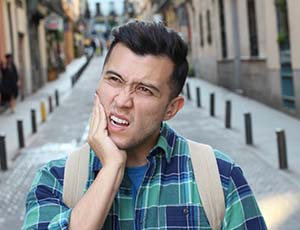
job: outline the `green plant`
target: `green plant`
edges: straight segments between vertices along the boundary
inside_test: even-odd
[[[286,0],[275,0],[274,2],[276,6],[280,8],[281,9],[285,8],[286,6]]]
[[[195,75],[195,71],[192,65],[189,65],[188,76],[190,77],[194,77]]]
[[[284,44],[286,41],[288,37],[286,33],[284,32],[279,32],[277,38],[278,45],[279,44]]]

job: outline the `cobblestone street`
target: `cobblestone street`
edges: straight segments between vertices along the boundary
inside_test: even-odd
[[[0,229],[20,229],[23,223],[25,207],[25,199],[37,170],[40,167],[50,160],[60,158],[65,156],[80,143],[84,137],[90,114],[92,107],[94,91],[100,76],[102,58],[94,58],[81,77],[80,81],[77,84],[68,94],[61,105],[55,110],[53,114],[48,117],[46,123],[40,126],[37,134],[29,138],[29,144],[26,148],[22,150],[16,161],[12,163],[10,169],[4,173],[0,173],[0,200],[1,204],[0,209]]]
[[[244,135],[240,128],[225,129],[223,119],[219,114],[215,119],[209,116],[207,106],[201,109],[197,108],[194,101],[186,101],[185,108],[169,123],[180,133],[190,139],[208,144],[229,154],[242,168],[258,199],[259,204],[266,219],[269,229],[284,229],[293,230],[299,229],[300,221],[300,189],[297,171],[291,170],[283,171],[278,169],[277,162],[271,162],[263,155],[268,154],[259,144],[252,146],[247,146],[244,141]],[[0,229],[20,229],[24,218],[24,208],[25,198],[36,171],[40,166],[52,159],[63,157],[69,152],[84,141],[86,137],[88,122],[93,102],[93,94],[100,76],[102,61],[100,57],[94,57],[76,85],[70,92],[62,104],[39,129],[38,133],[34,136],[30,137],[30,141],[27,147],[23,149],[20,155],[11,165],[9,170],[4,173],[0,171]],[[242,103],[247,103],[250,99],[244,98]],[[258,131],[257,139],[262,138]],[[194,79],[194,83],[203,84]],[[286,121],[288,122],[288,115]]]

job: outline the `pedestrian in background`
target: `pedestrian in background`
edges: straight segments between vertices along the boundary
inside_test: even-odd
[[[2,75],[3,63],[1,59],[0,61],[0,107],[1,107],[3,102],[2,99],[2,85],[3,73]]]
[[[9,102],[11,111],[13,113],[15,112],[16,100],[16,99],[18,95],[20,83],[18,73],[15,65],[13,61],[13,56],[10,54],[6,54],[5,59],[6,57],[6,61],[5,63],[1,65],[2,78],[1,87],[1,99],[4,103]]]

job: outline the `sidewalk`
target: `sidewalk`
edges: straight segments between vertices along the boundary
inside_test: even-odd
[[[225,129],[225,100],[231,100],[232,112],[232,127],[231,132],[237,134],[240,140],[245,143],[244,113],[250,112],[252,116],[252,125],[253,141],[254,145],[249,148],[260,152],[259,159],[264,161],[269,164],[274,168],[279,168],[277,144],[276,134],[275,131],[279,128],[285,130],[287,150],[288,169],[283,172],[289,176],[300,186],[300,152],[299,141],[300,119],[297,119],[254,100],[234,93],[226,89],[209,83],[198,78],[189,78],[187,82],[189,82],[191,95],[193,103],[196,107],[196,86],[201,88],[202,109],[209,116],[209,94],[215,92],[215,119],[220,122],[220,128]],[[186,86],[183,91],[186,92]]]
[[[0,229],[11,230],[20,229],[23,223],[25,211],[25,199],[37,170],[43,165],[51,160],[64,157],[80,144],[81,144],[86,136],[86,130],[93,104],[94,93],[100,76],[102,63],[102,57],[94,57],[83,73],[76,85],[72,90],[65,91],[65,95],[60,105],[49,117],[46,123],[40,126],[38,133],[31,137],[30,143],[21,152],[17,159],[12,162],[12,166],[6,171],[0,174]],[[70,79],[64,83],[60,83],[69,88]]]
[[[299,128],[299,121],[259,103],[198,79],[187,79],[190,84],[193,101],[186,100],[184,108],[169,123],[181,134],[190,139],[211,145],[231,156],[242,168],[257,198],[269,229],[279,230],[284,229],[290,230],[299,229],[300,221],[300,190],[298,169],[294,167],[291,161],[297,161],[300,156],[289,153],[294,145],[296,151],[297,143],[288,139],[288,148],[290,170],[278,170],[277,157],[276,137],[273,131],[273,125],[278,119],[282,128]],[[0,176],[0,214],[0,229],[19,229],[23,222],[25,197],[38,167],[52,159],[64,156],[85,139],[89,117],[92,109],[93,101],[93,94],[100,76],[102,57],[92,59],[90,64],[73,90],[66,91],[64,101],[40,128],[39,132],[31,138],[30,144],[25,148],[9,170]],[[247,146],[244,139],[243,122],[243,112],[248,110],[255,113],[253,117],[254,146]],[[229,97],[232,101],[232,123],[233,129],[225,129],[223,116],[224,102]],[[213,90],[216,95],[216,118],[210,117],[208,104],[209,100],[209,94]],[[196,108],[194,87],[201,85],[203,109]],[[271,142],[274,149],[261,147],[263,139]],[[286,129],[287,138],[292,137],[291,129]],[[269,136],[263,131],[271,129]],[[25,114],[29,113],[29,110]]]
[[[27,97],[26,97],[24,101],[17,101],[16,112],[12,115],[9,109],[1,114],[0,115],[0,133],[5,134],[6,138],[6,148],[8,167],[10,167],[12,163],[20,152],[19,148],[17,128],[17,120],[23,120],[23,124],[25,145],[29,145],[32,138],[31,129],[31,109],[36,109],[37,129],[38,131],[41,126],[40,104],[43,100],[46,106],[47,116],[49,112],[48,100],[48,96],[52,97],[53,110],[55,113],[55,90],[59,90],[59,99],[61,103],[71,91],[71,76],[75,74],[86,61],[86,57],[82,55],[82,57],[74,60],[66,67],[66,71],[60,74],[57,80],[47,83],[44,87],[40,89],[35,93]]]
[[[223,88],[211,84],[200,79],[188,79],[192,100],[187,100],[186,87],[184,91],[186,100],[184,108],[178,113],[174,119],[169,122],[178,132],[189,139],[208,144],[226,153],[235,160],[236,163],[241,166],[252,189],[257,198],[259,205],[264,216],[269,229],[283,229],[294,230],[299,229],[300,223],[300,182],[299,178],[300,172],[299,168],[300,158],[300,149],[298,146],[297,139],[300,128],[300,120],[296,119],[248,98],[233,93]],[[278,127],[285,129],[287,136],[288,158],[289,170],[279,170],[277,156],[277,150],[275,130]],[[244,125],[243,112],[252,112],[252,116],[254,146],[245,145]],[[226,129],[224,123],[225,100],[232,100],[232,129]],[[216,118],[211,117],[209,113],[209,94],[215,92],[216,105],[215,110]],[[196,87],[201,86],[202,108],[197,108],[196,101]]]
[[[169,121],[172,127],[182,135],[192,140],[209,144],[227,154],[241,167],[257,199],[259,206],[266,221],[269,230],[295,230],[299,229],[300,221],[300,188],[297,184],[296,179],[286,172],[278,169],[267,162],[261,156],[263,153],[261,148],[248,146],[244,143],[244,139],[238,131],[225,129],[223,122],[220,118],[214,119],[208,113],[207,107],[204,109],[197,108],[194,101],[186,101],[184,108],[177,114],[175,118]]]

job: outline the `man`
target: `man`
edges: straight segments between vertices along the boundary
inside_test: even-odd
[[[112,31],[114,38],[105,60],[101,79],[95,95],[93,112],[91,118],[88,142],[91,147],[89,176],[85,193],[74,208],[70,209],[63,203],[62,196],[64,180],[63,176],[65,160],[52,161],[38,172],[27,198],[27,212],[23,228],[78,229],[209,229],[209,224],[203,209],[195,181],[187,141],[168,126],[165,122],[173,117],[183,107],[184,99],[179,95],[185,81],[188,69],[186,44],[175,32],[166,28],[162,24],[134,21]],[[225,196],[226,209],[222,229],[267,229],[251,190],[240,169],[229,158],[219,151],[215,151]]]

